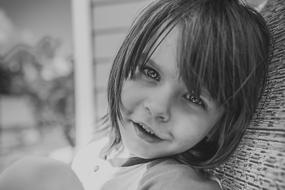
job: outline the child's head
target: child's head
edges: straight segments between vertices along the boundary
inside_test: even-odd
[[[172,156],[181,161],[196,167],[209,167],[221,163],[233,152],[241,138],[257,106],[265,82],[270,43],[268,30],[263,19],[258,13],[235,0],[160,0],[147,7],[132,26],[115,59],[110,75],[108,89],[109,112],[114,134],[113,145],[118,144],[122,141],[136,156],[148,159],[167,156]]]

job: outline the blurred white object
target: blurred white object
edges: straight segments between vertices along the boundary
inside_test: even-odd
[[[91,0],[73,0],[72,3],[73,28],[74,42],[75,69],[75,99],[76,139],[76,146],[77,148],[87,144],[90,140],[93,133],[93,129],[95,124],[95,109],[93,77],[94,77],[93,73],[92,48],[92,42],[91,19]]]
[[[65,147],[52,151],[48,156],[48,157],[53,158],[53,159],[61,161],[67,164],[70,164],[72,161],[74,153],[74,149],[72,147],[68,146],[69,147]]]

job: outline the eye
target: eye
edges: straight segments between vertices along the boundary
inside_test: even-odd
[[[160,76],[158,72],[152,68],[148,67],[146,67],[146,66],[142,68],[142,72],[146,77],[151,79],[154,80],[158,81],[160,80]]]
[[[196,104],[203,107],[204,109],[205,107],[205,105],[202,99],[196,95],[192,93],[190,93],[192,94],[188,93],[184,95],[184,98],[188,101],[192,103]]]

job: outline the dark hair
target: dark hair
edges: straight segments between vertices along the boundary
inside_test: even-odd
[[[194,90],[199,94],[202,86],[209,90],[211,97],[222,105],[225,111],[222,117],[215,125],[209,135],[195,146],[184,153],[172,156],[181,162],[189,164],[193,167],[200,168],[214,167],[227,159],[237,146],[255,111],[265,84],[270,48],[270,36],[264,20],[256,11],[237,0],[161,0],[153,3],[141,13],[133,24],[115,58],[110,74],[108,88],[109,117],[113,135],[110,149],[121,142],[121,138],[117,123],[121,120],[121,94],[122,86],[125,80],[132,77],[141,59],[145,64],[161,42],[175,26],[180,26],[179,56],[178,65],[182,79],[189,89]],[[142,53],[148,55],[143,58]]]

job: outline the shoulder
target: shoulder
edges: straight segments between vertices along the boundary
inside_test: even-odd
[[[103,183],[107,181],[108,180],[110,176],[115,170],[106,160],[100,157],[100,153],[102,148],[105,146],[108,141],[103,139],[101,141],[101,139],[93,142],[79,149],[75,155],[73,160],[71,166],[72,169],[79,179],[83,185],[85,190],[90,189],[100,189]]]
[[[87,168],[95,164],[93,163],[97,161],[98,161],[100,153],[100,152],[107,142],[107,140],[106,138],[102,138],[102,139],[95,141],[79,149],[76,153],[72,161],[72,169],[76,171],[79,170],[79,171],[85,168],[85,167]]]
[[[161,189],[168,190],[172,189],[181,190],[219,190],[220,188],[217,182],[204,178],[200,175],[192,168],[187,165],[181,164],[174,160],[161,160],[152,162],[147,166],[147,170],[144,175],[140,183],[140,190],[157,190]]]

